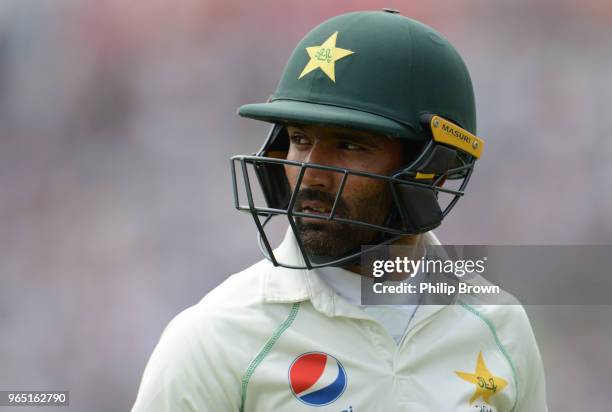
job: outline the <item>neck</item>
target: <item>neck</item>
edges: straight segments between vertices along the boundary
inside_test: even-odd
[[[394,248],[393,252],[390,259],[409,257],[408,258],[414,259],[423,255],[422,247],[409,247],[407,248]],[[407,235],[402,237],[395,242],[387,246],[422,246],[423,238],[422,233],[417,235]],[[350,265],[348,266],[343,266],[344,269],[359,275],[371,277],[371,274],[362,272],[362,268],[361,265]]]

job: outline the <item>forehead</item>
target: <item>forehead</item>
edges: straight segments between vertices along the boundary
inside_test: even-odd
[[[351,138],[367,140],[373,140],[381,142],[393,140],[385,135],[368,131],[332,125],[312,124],[287,124],[287,129],[289,133],[301,132],[319,138]]]

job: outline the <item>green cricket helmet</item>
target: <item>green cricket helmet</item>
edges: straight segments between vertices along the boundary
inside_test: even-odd
[[[276,265],[298,267],[277,261],[264,230],[266,223],[275,216],[286,215],[302,252],[306,268],[345,264],[360,256],[367,248],[359,248],[344,255],[331,257],[309,256],[301,245],[295,219],[306,217],[359,226],[379,232],[373,249],[388,244],[405,235],[422,233],[437,227],[464,193],[476,160],[481,154],[484,142],[476,136],[476,117],[473,88],[467,68],[455,48],[440,34],[426,25],[400,15],[392,10],[349,13],[335,17],[314,28],[298,45],[290,57],[276,91],[266,103],[243,105],[239,110],[239,115],[272,123],[272,128],[262,148],[253,156],[234,156],[231,160],[234,189],[235,207],[252,215],[259,231],[259,243],[264,255]],[[285,160],[289,144],[286,129],[286,124],[312,124],[329,125],[367,131],[411,142],[410,148],[419,147],[419,152],[407,157],[406,164],[390,176],[375,175],[367,172]],[[295,209],[303,175],[308,168],[322,169],[343,174],[342,182],[335,195],[335,206],[341,197],[347,177],[353,175],[383,180],[388,183],[394,204],[384,226],[336,215],[334,206],[327,216],[306,213]],[[255,204],[248,172],[249,166],[253,169],[265,198],[265,205]],[[286,166],[300,167],[300,172],[294,190],[290,188],[284,170]],[[237,163],[240,167],[246,192],[247,204],[241,204],[236,175]],[[452,199],[443,207],[439,201],[441,192],[450,195]],[[443,182],[457,181],[456,189],[445,188]]]

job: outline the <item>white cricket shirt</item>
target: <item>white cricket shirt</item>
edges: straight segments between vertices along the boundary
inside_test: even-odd
[[[132,412],[173,411],[256,412],[546,412],[544,377],[541,359],[527,316],[520,305],[496,306],[475,306],[464,303],[442,306],[419,305],[398,344],[383,325],[361,308],[341,296],[323,280],[315,270],[295,270],[277,267],[264,260],[230,277],[196,304],[177,315],[166,327],[146,367]],[[299,263],[302,259],[290,231],[276,253],[282,261]]]
[[[338,294],[353,304],[360,307],[377,321],[386,329],[396,342],[396,344],[399,344],[419,303],[419,294],[414,294],[398,295],[388,298],[393,300],[392,305],[377,305],[373,306],[361,304],[361,277],[354,273],[346,270],[340,267],[324,267],[316,270],[319,277],[329,285]],[[441,245],[436,236],[431,232],[426,232],[421,237],[419,242],[425,245]],[[414,275],[416,277],[422,276],[421,272]]]

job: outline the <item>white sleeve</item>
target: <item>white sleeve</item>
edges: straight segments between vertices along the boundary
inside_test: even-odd
[[[521,311],[524,318],[524,327],[521,333],[524,340],[525,353],[524,362],[522,365],[522,371],[518,371],[522,381],[521,389],[522,389],[516,410],[516,412],[548,412],[546,397],[545,376],[543,363],[539,349],[529,321],[526,313],[522,307]]]
[[[516,412],[534,412],[532,411],[544,412],[548,411],[546,399],[546,394],[544,370],[540,354],[534,339],[534,346],[531,360],[525,373],[525,384],[523,393],[519,400]]]
[[[175,317],[165,329],[146,366],[132,412],[238,412],[240,402],[240,383],[230,369],[221,353],[214,349],[217,345],[213,342],[214,336],[206,332],[212,332],[206,322],[195,316],[191,309],[187,309]]]

